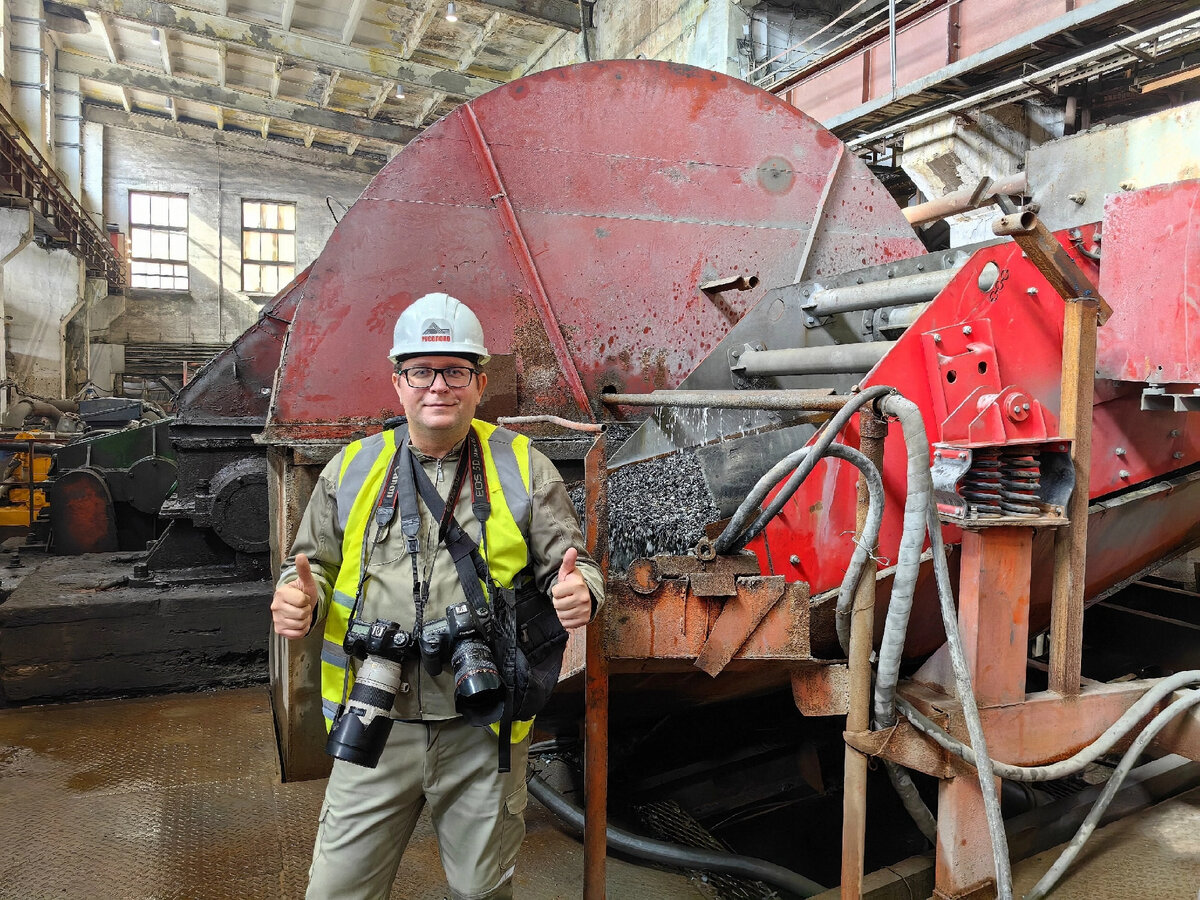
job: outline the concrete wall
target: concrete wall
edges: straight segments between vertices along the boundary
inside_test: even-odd
[[[25,391],[51,397],[60,397],[63,360],[61,327],[63,319],[83,297],[85,271],[81,260],[66,250],[46,250],[36,244],[29,244],[3,266],[3,307],[7,322],[8,373]],[[71,362],[68,378],[72,378],[74,366]]]
[[[744,37],[749,18],[744,9],[730,0],[599,0],[594,9],[595,30],[589,33],[591,59],[645,58],[684,63],[740,77],[745,74],[746,58],[739,55],[738,41]],[[533,72],[584,61],[581,37],[566,32],[536,65]]]
[[[241,293],[241,200],[248,199],[288,201],[297,204],[297,273],[312,262],[322,249],[336,224],[325,202],[329,195],[338,214],[355,201],[371,179],[366,175],[338,172],[273,156],[107,126],[104,132],[104,221],[117,224],[122,232],[129,234],[129,191],[162,191],[189,195],[189,288],[188,292],[129,290],[125,313],[92,339],[110,342],[218,343],[231,341],[256,321],[266,297]]]

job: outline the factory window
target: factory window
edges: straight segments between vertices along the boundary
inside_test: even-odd
[[[294,278],[296,258],[296,204],[270,201],[243,200],[242,257],[242,288],[245,293],[274,295]]]
[[[130,233],[131,287],[183,291],[188,290],[188,197],[184,195],[130,191]]]

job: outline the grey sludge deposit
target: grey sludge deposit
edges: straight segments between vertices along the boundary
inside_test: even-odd
[[[684,450],[669,456],[623,466],[610,472],[608,484],[609,514],[610,570],[614,574],[623,570],[636,558],[664,554],[684,554],[693,548],[704,534],[705,526],[718,519],[718,511],[707,488],[703,473],[694,451]],[[583,484],[578,482],[569,486],[570,495],[582,522],[586,521]]]

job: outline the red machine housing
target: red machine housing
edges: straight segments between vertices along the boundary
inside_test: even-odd
[[[887,191],[844,145],[797,109],[739,80],[691,67],[648,61],[620,60],[567,67],[525,78],[473,100],[431,127],[383,169],[342,220],[310,272],[283,356],[265,436],[273,444],[349,440],[400,411],[385,373],[391,328],[399,311],[427,292],[446,291],[478,311],[494,361],[485,416],[546,413],[589,419],[600,415],[600,391],[640,392],[676,386],[769,286],[919,254],[922,246]],[[700,285],[740,275],[757,277],[758,289],[706,294]]]

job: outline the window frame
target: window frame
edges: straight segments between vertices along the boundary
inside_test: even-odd
[[[297,228],[298,224],[298,203],[294,201],[252,197],[242,197],[241,202],[239,255],[240,261],[240,286],[243,293],[249,296],[264,297],[273,297],[294,279],[298,266]],[[292,260],[281,259],[271,260],[247,257],[245,253],[246,247],[246,237],[248,233],[258,234],[287,235],[292,238]],[[269,205],[280,207],[290,207],[292,211],[292,229],[246,226],[246,204]],[[273,291],[262,288],[262,272],[269,268],[276,270],[277,288]],[[246,272],[248,265],[258,266],[259,270],[259,288],[255,290],[248,290]],[[279,277],[287,266],[291,268],[292,275],[285,280]],[[261,222],[261,208],[259,219]]]
[[[186,193],[165,191],[156,191],[132,188],[128,192],[129,249],[129,285],[131,289],[185,294],[190,292],[190,195]],[[180,199],[184,201],[184,226],[156,225],[151,221],[134,222],[134,198],[139,195],[149,198],[152,207],[154,196],[168,199]],[[151,234],[151,243],[155,232],[166,233],[168,237],[168,254],[170,251],[171,235],[182,234],[184,247],[183,258],[147,256],[139,257],[134,255],[134,228],[148,230]],[[183,267],[184,275],[163,275],[161,271],[156,275],[135,273],[134,269],[138,263],[161,266]],[[154,286],[136,283],[137,278],[170,278],[173,283],[171,287]],[[176,286],[173,282],[181,277],[186,282],[183,287]]]

